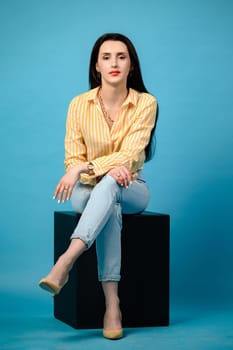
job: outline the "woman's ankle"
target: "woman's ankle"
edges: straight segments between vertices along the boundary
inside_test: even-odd
[[[67,272],[68,274],[69,272],[72,268],[74,263],[73,258],[72,260],[69,256],[68,257],[66,253],[65,253],[61,255],[58,259],[55,265],[56,265],[60,264],[59,265],[63,266],[63,267]]]
[[[107,307],[106,309],[104,317],[104,329],[109,330],[114,330],[122,328],[122,317],[120,307],[116,305]]]
[[[49,273],[48,272],[47,278],[57,285],[63,285],[66,280],[70,270],[72,268],[71,264],[62,256],[60,256],[55,264]]]

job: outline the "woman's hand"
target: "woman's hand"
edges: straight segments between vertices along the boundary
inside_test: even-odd
[[[123,186],[127,188],[132,181],[132,176],[129,170],[124,166],[119,166],[110,170],[107,174],[113,177],[119,185]]]
[[[73,189],[80,176],[81,172],[86,172],[88,171],[87,167],[87,163],[83,163],[75,166],[70,169],[60,180],[55,190],[54,194],[53,199],[58,199],[58,203],[62,202],[64,203],[65,201],[70,199]]]

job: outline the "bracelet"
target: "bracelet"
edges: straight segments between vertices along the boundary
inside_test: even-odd
[[[90,175],[95,175],[94,170],[94,166],[90,161],[87,165],[88,173]]]

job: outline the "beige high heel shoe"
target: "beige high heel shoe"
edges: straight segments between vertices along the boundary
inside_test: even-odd
[[[119,339],[123,337],[123,329],[121,328],[117,330],[107,330],[103,329],[103,336],[108,339],[113,340],[115,340]]]
[[[42,278],[39,283],[39,286],[43,289],[51,293],[53,297],[59,294],[61,290],[65,285],[68,281],[69,280],[69,276],[67,276],[63,285],[59,286],[50,281],[48,278]]]
[[[116,330],[109,330],[103,329],[103,336],[108,339],[112,340],[116,340],[122,338],[123,336],[123,330],[124,329],[120,328]],[[120,311],[120,319],[122,323],[122,315]]]

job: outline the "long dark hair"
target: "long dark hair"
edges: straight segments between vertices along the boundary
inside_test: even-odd
[[[95,88],[101,85],[101,78],[100,74],[96,71],[96,64],[98,60],[99,50],[102,44],[106,41],[120,41],[124,43],[127,47],[129,54],[131,62],[132,69],[129,74],[127,80],[127,89],[131,88],[141,92],[149,93],[148,92],[144,84],[141,72],[140,64],[136,50],[133,44],[130,39],[123,35],[118,33],[106,33],[97,39],[93,47],[91,54],[89,68],[89,84],[91,89]],[[158,117],[158,104],[157,106],[156,119],[155,124],[151,132],[150,139],[148,144],[145,149],[146,161],[149,161],[153,157],[155,148],[155,139],[154,135],[157,121]]]

